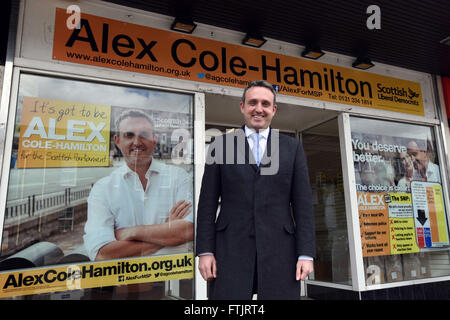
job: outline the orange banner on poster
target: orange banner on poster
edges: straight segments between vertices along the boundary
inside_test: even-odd
[[[57,8],[54,28],[53,59],[75,63],[174,78],[243,88],[252,80],[263,79],[275,85],[280,94],[331,102],[419,115],[424,115],[421,87],[419,83],[336,66],[251,48],[138,25],[82,13],[79,29],[66,27],[69,16],[64,9]]]
[[[110,116],[111,106],[29,97],[24,97],[20,122],[20,128],[19,145],[17,159],[17,168],[77,167],[96,167],[109,165]]]
[[[371,193],[357,192],[358,202],[358,208],[360,224],[361,241],[364,257],[390,254],[389,233],[389,208],[385,201],[385,194],[379,193]]]
[[[426,187],[427,198],[428,206],[431,232],[431,236],[432,242],[439,242],[439,230],[438,225],[436,208],[435,206],[434,191],[433,187]]]

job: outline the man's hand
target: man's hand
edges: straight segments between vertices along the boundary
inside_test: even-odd
[[[308,275],[313,271],[313,261],[309,260],[298,260],[296,270],[296,279],[297,281],[301,280],[305,280]]]
[[[214,255],[210,254],[206,254],[199,257],[199,270],[203,278],[207,281],[216,278],[216,274],[217,270],[216,261]]]
[[[189,202],[182,200],[180,201],[174,205],[170,212],[170,214],[167,220],[167,222],[173,221],[179,219],[184,219],[189,213],[192,206],[193,205]]]

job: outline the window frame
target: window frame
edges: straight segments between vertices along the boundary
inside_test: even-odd
[[[351,131],[350,118],[355,117],[365,119],[380,120],[415,125],[425,126],[430,128],[434,135],[437,155],[441,169],[440,171],[444,202],[446,209],[447,221],[450,221],[450,207],[448,183],[448,166],[445,155],[445,147],[439,124],[435,124],[420,122],[402,121],[395,119],[387,119],[380,117],[368,117],[357,114],[342,113],[339,117],[340,132],[344,138],[341,142],[341,150],[343,162],[343,173],[348,227],[349,232],[350,255],[352,270],[352,291],[365,291],[377,289],[381,289],[418,284],[446,281],[450,280],[450,276],[442,276],[411,280],[371,285],[366,284],[365,274],[361,244],[361,240],[359,214],[358,210],[355,171],[353,157],[353,148],[351,142]]]

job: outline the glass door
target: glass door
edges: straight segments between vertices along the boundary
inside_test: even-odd
[[[352,283],[345,202],[344,193],[338,119],[335,118],[301,132],[301,139],[306,154],[312,191],[316,226],[316,235],[317,257],[314,262],[314,272],[310,280],[325,282],[343,285],[351,285]]]

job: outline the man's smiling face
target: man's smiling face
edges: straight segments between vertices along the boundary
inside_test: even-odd
[[[128,165],[132,167],[144,165],[149,165],[151,161],[154,148],[156,144],[156,139],[153,134],[153,130],[152,126],[145,118],[137,117],[127,117],[121,121],[118,135],[114,136],[115,143],[121,151]]]
[[[245,101],[240,103],[240,107],[241,111],[244,116],[245,124],[250,128],[254,129],[258,131],[268,128],[276,112],[277,107],[274,103],[274,95],[268,88],[256,86],[248,89],[245,95]]]

